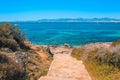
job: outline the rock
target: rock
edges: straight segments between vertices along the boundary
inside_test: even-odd
[[[54,54],[51,52],[49,47],[45,50],[51,55],[49,56],[53,57]]]
[[[64,46],[66,48],[71,48],[71,46],[69,44],[65,43]]]
[[[56,45],[49,45],[49,47],[56,48],[58,46]]]
[[[4,51],[9,53],[13,52],[11,49],[7,48],[1,48],[1,51]]]

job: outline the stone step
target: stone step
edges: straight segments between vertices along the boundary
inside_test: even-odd
[[[81,79],[69,78],[65,78],[55,77],[49,76],[45,76],[43,77],[42,77],[38,80],[83,80]]]
[[[47,75],[43,77],[42,77],[38,80],[91,80],[91,79],[82,61],[79,61],[74,58],[70,55],[70,53],[68,54],[54,54],[54,60],[52,62]]]

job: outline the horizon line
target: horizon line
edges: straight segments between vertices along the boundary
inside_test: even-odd
[[[1,20],[0,22],[18,22],[22,21],[20,22],[25,21],[23,22],[28,21],[33,21],[46,20],[51,20],[54,19],[52,20],[63,19],[106,19],[104,18],[109,19],[111,19],[120,20],[120,18],[116,18],[108,17],[93,17],[91,18],[87,17],[89,18],[85,18],[79,17],[81,18],[43,18],[35,20]]]

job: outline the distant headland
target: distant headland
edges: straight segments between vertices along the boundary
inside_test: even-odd
[[[46,18],[46,19],[30,20],[24,20],[26,21],[22,20],[24,21],[20,20],[12,21],[6,21],[9,22],[120,22],[120,19],[118,18],[59,18],[53,19],[55,18],[51,19],[53,18],[49,19]],[[1,22],[7,22],[5,21],[0,21]]]
[[[78,18],[74,19],[70,18],[60,18],[56,19],[41,19],[37,21],[40,22],[120,22],[120,19],[110,18]]]

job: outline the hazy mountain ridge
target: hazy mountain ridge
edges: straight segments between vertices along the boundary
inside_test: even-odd
[[[57,19],[41,19],[37,21],[42,22],[120,22],[120,19],[108,18],[78,18],[74,19],[70,18],[61,18]]]
[[[21,21],[23,20],[15,21],[6,21],[9,22],[120,22],[120,19],[114,18],[58,18],[54,19],[55,18],[51,19],[45,19],[33,20],[29,20]],[[5,21],[0,21],[1,22],[7,22]]]

